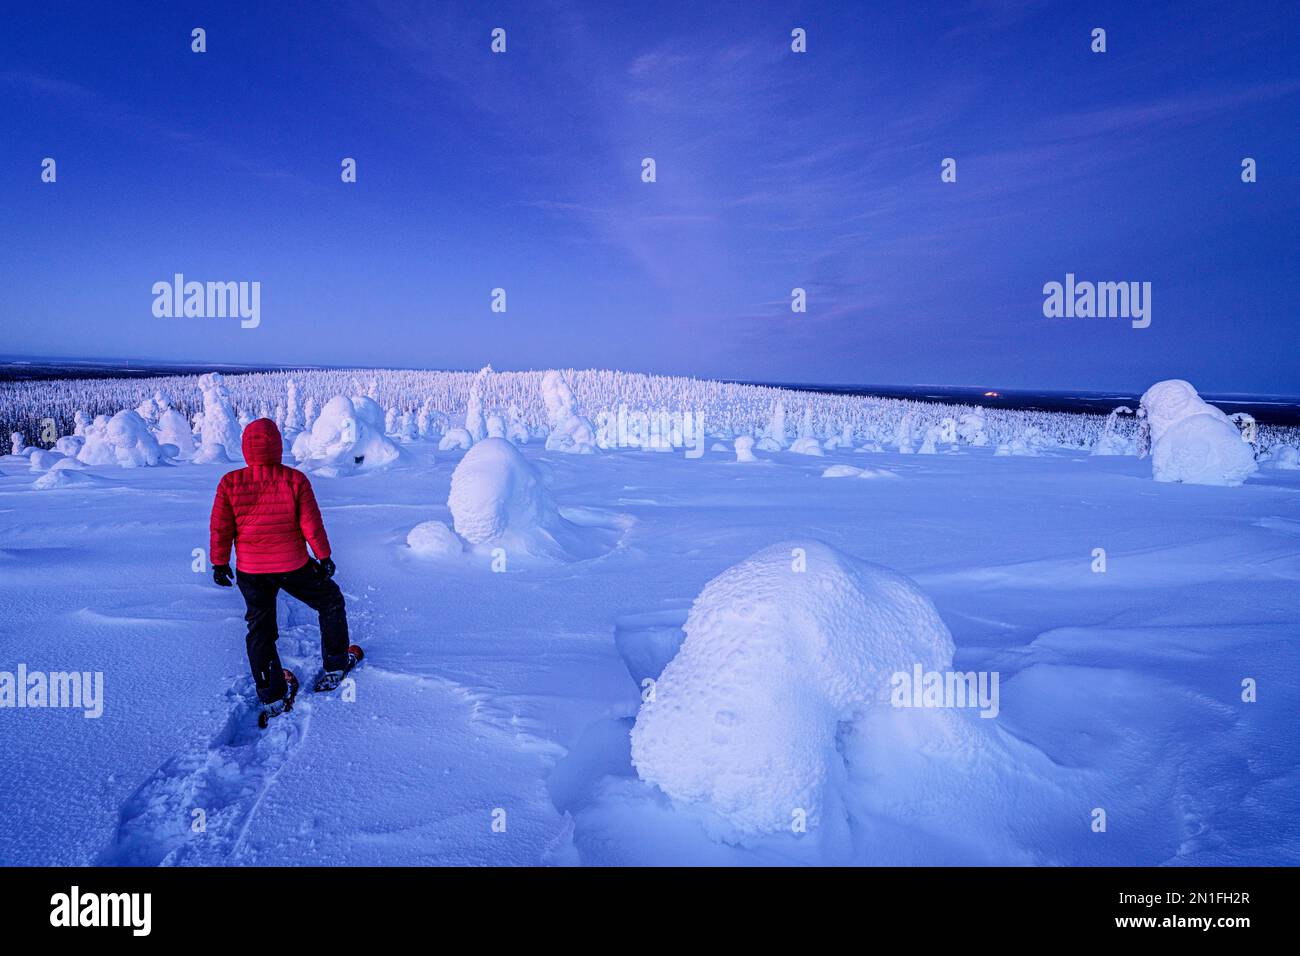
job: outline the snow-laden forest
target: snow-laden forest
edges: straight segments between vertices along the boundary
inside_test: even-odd
[[[606,370],[571,370],[563,373],[577,404],[593,422],[616,418],[621,407],[650,417],[691,415],[700,421],[709,437],[762,436],[771,425],[775,405],[783,406],[788,435],[895,446],[905,434],[919,449],[932,426],[953,435],[964,417],[979,417],[984,440],[995,445],[1025,441],[1031,444],[1093,449],[1109,433],[1131,441],[1137,431],[1133,408],[1112,416],[991,408],[889,398],[814,393],[754,385]],[[481,408],[521,422],[533,435],[544,435],[548,421],[541,385],[543,371],[468,372],[364,369],[316,370],[230,374],[223,380],[239,421],[268,416],[283,425],[295,397],[308,418],[335,395],[364,394],[418,436],[435,438],[463,422],[475,391]],[[159,393],[188,420],[203,409],[204,397],[198,374],[149,378],[108,378],[0,383],[0,429],[6,435],[17,430],[27,444],[36,444],[50,420],[60,436],[73,432],[78,411],[91,418],[148,403]],[[1300,428],[1261,424],[1254,428],[1253,441],[1261,451],[1300,440]]]
[[[0,863],[213,864],[1029,863],[1146,864],[1296,863],[1298,657],[1294,638],[1300,563],[1300,459],[1295,431],[1225,415],[1180,380],[1155,383],[1136,406],[1094,416],[830,395],[616,372],[493,372],[338,371],[10,384],[0,387],[11,447],[0,459],[0,699],[6,731],[0,738]],[[287,463],[310,475],[330,536],[354,638],[367,656],[342,694],[303,694],[292,712],[257,730],[239,595],[213,586],[206,552],[213,488],[241,459],[243,427],[259,416],[277,421]],[[281,596],[279,654],[304,681],[320,666],[316,616]]]

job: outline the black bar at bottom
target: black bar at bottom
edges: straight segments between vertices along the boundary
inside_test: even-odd
[[[0,919],[10,940],[39,934],[53,941],[76,933],[79,941],[159,939],[169,942],[240,943],[275,949],[295,938],[376,942],[400,933],[456,930],[495,944],[511,934],[538,944],[607,927],[630,941],[643,932],[665,944],[662,930],[692,920],[743,938],[781,923],[794,930],[801,920],[868,938],[877,931],[901,930],[927,940],[974,939],[988,929],[1083,936],[1200,935],[1227,943],[1255,930],[1283,930],[1290,916],[1283,913],[1294,873],[1286,869],[1127,869],[675,869],[647,870],[383,868],[181,869],[0,868]]]

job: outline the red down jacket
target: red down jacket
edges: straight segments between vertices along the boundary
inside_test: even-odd
[[[319,560],[330,556],[330,545],[309,479],[301,471],[281,465],[282,439],[274,421],[264,418],[253,421],[244,429],[241,445],[248,466],[225,474],[218,484],[210,520],[210,560],[213,565],[229,564],[232,542],[237,552],[239,570],[248,573],[276,573],[294,570],[307,563],[307,542]]]

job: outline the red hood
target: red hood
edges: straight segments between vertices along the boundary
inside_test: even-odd
[[[243,455],[248,465],[269,465],[281,463],[283,449],[281,436],[274,421],[266,418],[261,418],[252,422],[244,429],[241,442]]]

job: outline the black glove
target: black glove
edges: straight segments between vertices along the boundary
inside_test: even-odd
[[[225,587],[231,587],[234,579],[234,574],[229,564],[213,565],[213,580],[218,586]]]
[[[318,561],[317,566],[318,570],[325,578],[329,579],[333,577],[336,571],[336,566],[331,558],[327,557]]]

